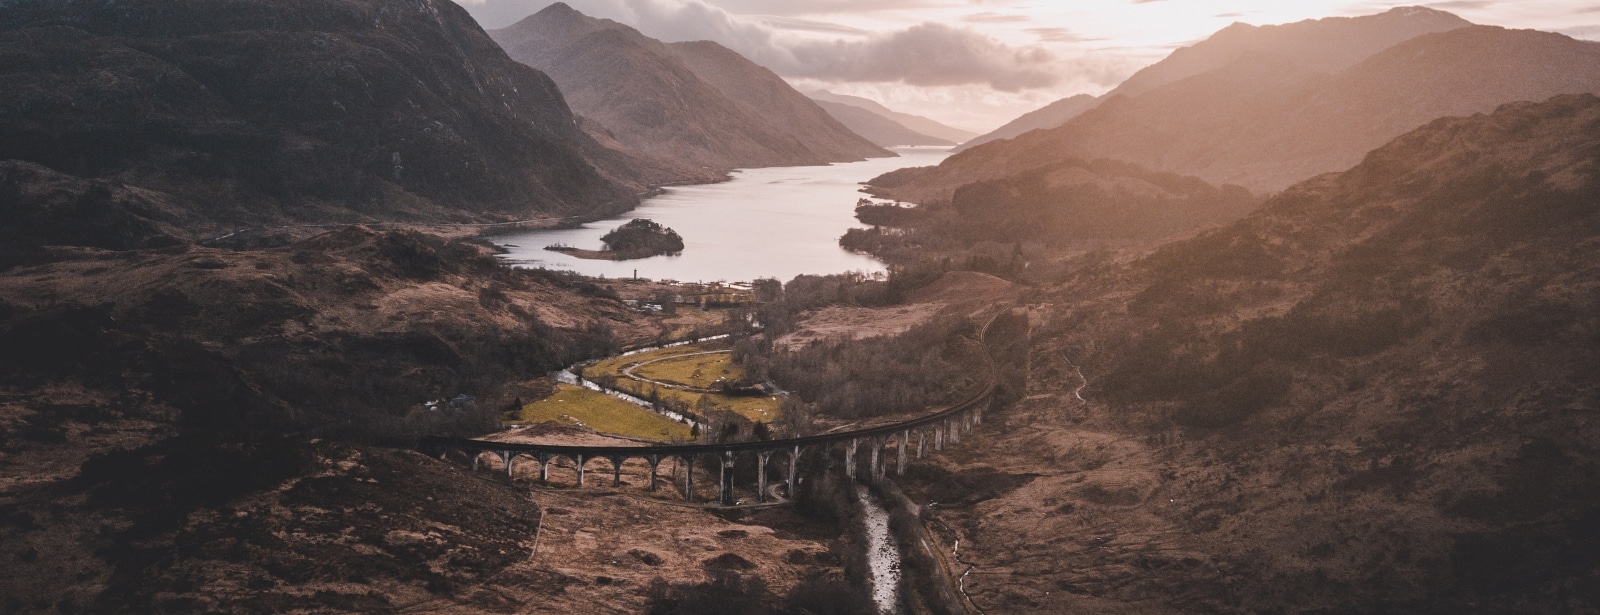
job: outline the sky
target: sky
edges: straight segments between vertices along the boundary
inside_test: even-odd
[[[895,110],[918,114],[976,133],[987,132],[1024,113],[1073,94],[1101,95],[1141,68],[1234,22],[1264,25],[1335,16],[1367,15],[1418,3],[1375,0],[843,0],[566,0],[567,4],[588,15],[616,20],[663,41],[714,40],[773,70],[801,91],[822,90],[871,98]],[[1454,13],[1477,24],[1556,31],[1579,39],[1600,40],[1600,0],[1452,0],[1419,4]],[[457,0],[487,29],[504,27],[551,4],[552,0]]]

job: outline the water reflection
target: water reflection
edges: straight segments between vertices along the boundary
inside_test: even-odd
[[[881,261],[841,249],[836,242],[846,229],[861,225],[852,217],[860,182],[902,167],[935,165],[950,154],[943,148],[895,148],[900,157],[825,166],[763,168],[736,172],[732,181],[719,184],[671,188],[620,218],[590,223],[581,228],[520,233],[493,238],[511,251],[503,257],[519,265],[568,270],[591,276],[628,277],[636,270],[639,277],[688,281],[745,281],[766,276],[786,280],[800,274],[824,274],[851,271],[882,272]],[[647,217],[676,230],[684,238],[685,250],[679,255],[624,261],[586,260],[542,249],[557,243],[587,249],[601,249],[599,237],[627,220]]]

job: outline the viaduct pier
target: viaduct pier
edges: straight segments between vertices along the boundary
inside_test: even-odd
[[[694,501],[693,464],[709,456],[718,469],[718,503],[734,506],[734,472],[739,463],[755,463],[757,500],[768,502],[769,467],[775,460],[783,466],[782,482],[791,498],[797,489],[802,456],[813,454],[842,459],[847,476],[856,478],[864,452],[867,472],[876,479],[885,476],[892,452],[896,474],[903,474],[912,454],[919,459],[950,444],[958,443],[964,434],[980,423],[996,388],[993,358],[985,351],[988,372],[985,385],[964,400],[920,417],[887,425],[826,434],[760,441],[717,444],[671,444],[636,446],[593,446],[526,444],[462,438],[426,437],[418,445],[423,452],[444,458],[453,453],[465,455],[476,470],[484,452],[499,458],[509,479],[513,475],[519,459],[538,463],[540,481],[548,481],[551,462],[564,457],[574,465],[578,487],[586,485],[586,463],[598,458],[609,461],[612,486],[620,486],[623,463],[639,458],[649,464],[648,491],[659,491],[658,467],[664,460],[677,459],[689,467],[684,474],[684,499]],[[979,341],[983,341],[991,320],[980,330]]]
[[[609,461],[613,486],[620,486],[622,464],[633,459],[642,459],[650,465],[649,492],[659,490],[658,468],[664,460],[679,459],[692,469],[684,474],[684,499],[693,501],[693,464],[709,456],[719,468],[718,501],[724,505],[734,505],[733,480],[736,464],[753,462],[756,468],[758,501],[768,501],[768,469],[774,460],[785,465],[783,483],[791,495],[800,477],[800,458],[806,454],[842,455],[846,473],[854,479],[859,470],[861,453],[866,454],[866,471],[875,478],[886,475],[891,453],[896,474],[902,474],[912,454],[919,458],[960,441],[961,436],[980,422],[994,390],[992,378],[985,387],[964,401],[925,416],[888,425],[828,434],[762,441],[719,444],[682,444],[643,446],[585,446],[526,444],[462,438],[427,437],[418,445],[424,452],[444,457],[453,451],[468,456],[475,470],[483,452],[499,457],[509,478],[522,458],[538,463],[540,480],[548,480],[551,462],[561,457],[570,460],[575,467],[577,486],[585,486],[587,462],[599,458]]]

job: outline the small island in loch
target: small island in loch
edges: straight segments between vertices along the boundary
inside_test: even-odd
[[[603,250],[587,250],[561,245],[546,246],[547,250],[562,252],[579,258],[605,260],[626,260],[680,253],[684,248],[683,240],[676,231],[651,220],[643,218],[637,218],[615,229],[600,238],[604,246]]]

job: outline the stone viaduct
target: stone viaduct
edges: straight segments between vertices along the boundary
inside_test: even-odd
[[[709,455],[719,462],[719,503],[733,506],[733,471],[737,462],[753,460],[756,465],[758,501],[768,500],[768,467],[775,456],[786,465],[783,483],[788,494],[794,493],[801,456],[816,451],[828,456],[842,450],[845,472],[854,479],[859,469],[858,451],[865,445],[869,472],[874,478],[886,475],[891,450],[897,475],[903,473],[911,454],[922,459],[930,450],[939,451],[947,444],[959,443],[962,434],[980,423],[994,388],[992,380],[982,390],[962,402],[923,417],[884,426],[827,434],[764,441],[718,444],[681,444],[642,446],[577,446],[512,443],[460,438],[427,437],[419,445],[423,451],[441,456],[453,451],[467,454],[476,470],[482,453],[489,453],[500,457],[509,478],[518,459],[526,457],[538,463],[540,480],[548,480],[550,462],[565,457],[575,465],[578,487],[585,484],[585,463],[600,457],[610,462],[613,485],[621,485],[621,466],[630,459],[642,459],[650,465],[649,491],[657,491],[659,484],[657,469],[663,460],[678,458],[691,468],[696,460]],[[684,499],[693,500],[693,470],[684,473]]]
[[[696,461],[708,455],[717,461],[719,476],[718,503],[734,506],[734,472],[737,462],[755,460],[758,501],[768,501],[768,467],[775,456],[786,464],[783,483],[790,498],[796,491],[801,456],[815,452],[826,456],[842,453],[845,471],[852,479],[858,474],[858,452],[865,444],[869,474],[876,479],[885,475],[892,446],[896,474],[903,474],[911,454],[920,459],[928,453],[959,442],[962,434],[979,424],[995,390],[993,358],[986,355],[989,373],[985,387],[961,402],[917,418],[881,426],[834,433],[763,441],[717,444],[671,444],[636,446],[584,446],[529,444],[437,436],[424,438],[418,448],[442,458],[452,451],[467,454],[475,471],[484,452],[499,457],[509,478],[513,475],[516,460],[526,457],[538,463],[540,481],[548,480],[550,463],[559,458],[569,459],[575,466],[577,486],[585,484],[585,463],[598,457],[610,461],[613,486],[620,486],[623,463],[640,458],[650,464],[649,491],[658,491],[658,468],[663,460],[680,459],[690,468],[684,475],[685,500],[693,501],[693,466]]]

